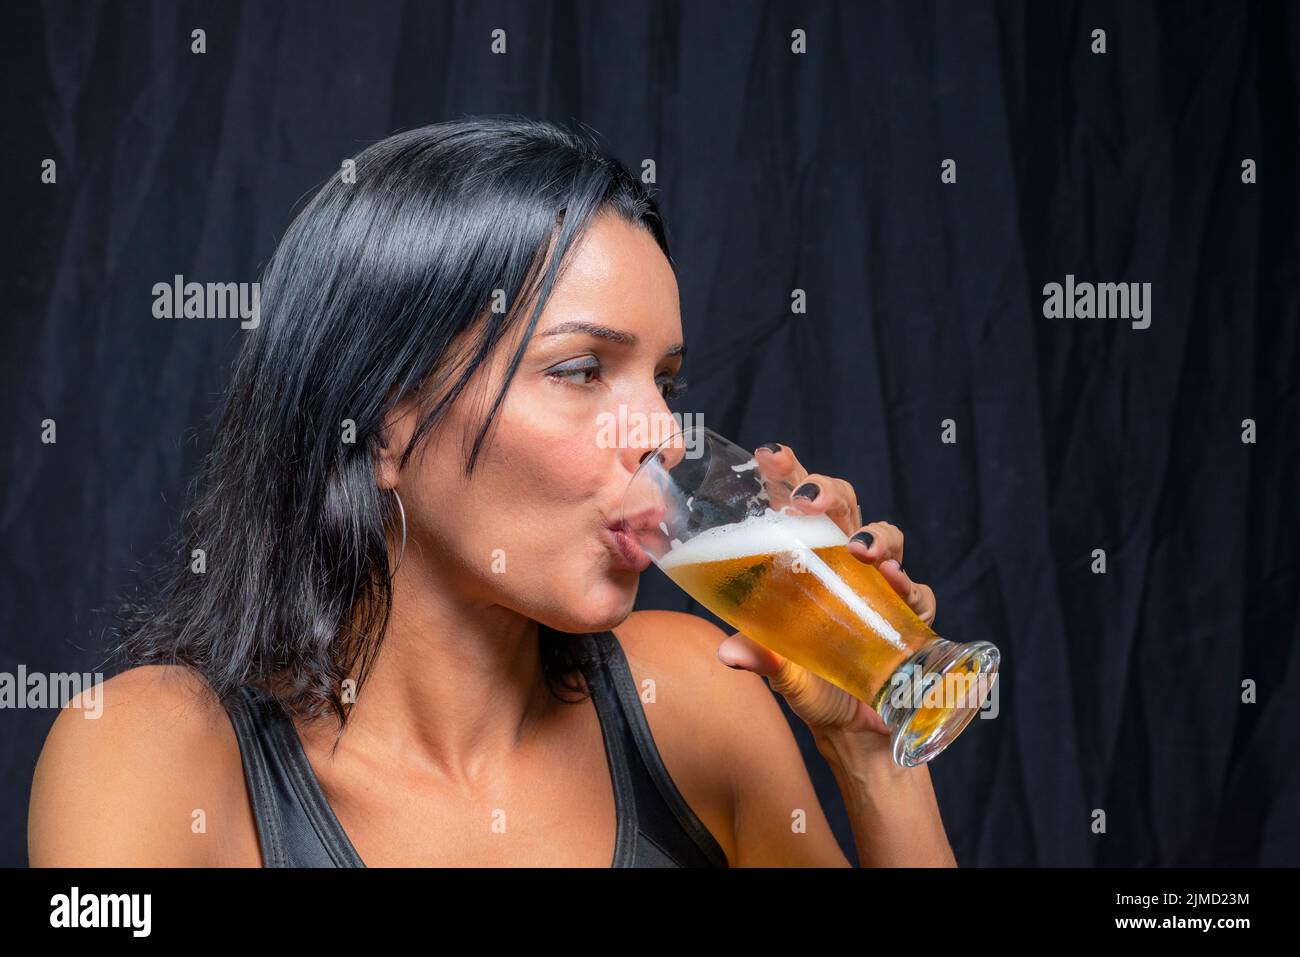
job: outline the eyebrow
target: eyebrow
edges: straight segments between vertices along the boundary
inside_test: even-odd
[[[582,333],[635,348],[640,340],[635,334],[601,325],[580,320],[570,320],[557,325],[540,334],[542,337],[573,333]],[[688,348],[679,341],[664,352],[665,357],[680,356],[684,359]]]

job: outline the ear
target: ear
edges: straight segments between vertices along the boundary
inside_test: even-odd
[[[402,401],[387,414],[380,436],[380,443],[375,462],[375,479],[377,487],[383,491],[397,487],[400,477],[399,463],[404,450],[409,443],[417,424],[417,410],[414,397]]]

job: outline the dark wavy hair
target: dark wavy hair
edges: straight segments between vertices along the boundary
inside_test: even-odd
[[[402,467],[501,338],[527,323],[509,372],[464,461],[470,475],[569,248],[598,213],[612,212],[650,232],[672,264],[664,223],[648,190],[601,149],[594,133],[516,115],[462,117],[403,132],[373,144],[355,157],[354,183],[332,174],[293,220],[262,275],[261,324],[246,333],[210,444],[177,536],[175,559],[160,570],[161,585],[146,601],[125,601],[119,609],[117,654],[131,664],[180,664],[199,671],[223,703],[244,683],[260,684],[294,715],[337,715],[341,735],[348,713],[340,693],[345,677],[363,685],[385,634],[392,603],[386,531],[400,527],[393,495],[376,487],[374,465],[387,412],[411,393],[418,395],[419,422],[399,461]],[[539,624],[541,662],[551,693],[581,692],[582,643]],[[191,554],[200,547],[206,554],[206,572],[191,571]],[[494,290],[503,290],[508,309],[493,312]],[[345,419],[355,423],[355,442],[343,441]]]

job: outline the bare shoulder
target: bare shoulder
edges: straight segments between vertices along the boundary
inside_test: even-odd
[[[200,675],[182,666],[152,665],[129,669],[72,699],[61,709],[47,735],[33,778],[28,825],[29,861],[32,866],[177,866],[210,865],[234,861],[245,846],[251,811],[246,804],[240,755],[229,716]]]
[[[634,612],[615,632],[634,672],[640,670],[660,688],[677,692],[675,714],[686,719],[691,734],[711,736],[727,745],[727,753],[736,753],[739,737],[760,733],[794,740],[780,705],[762,677],[744,669],[731,669],[716,657],[718,646],[734,632],[720,628],[704,617],[682,612],[651,610]]]
[[[709,727],[719,728],[735,719],[743,720],[749,707],[762,703],[774,703],[763,678],[749,672],[727,668],[716,656],[718,645],[731,634],[705,618],[688,613],[658,610],[645,610],[633,613],[615,632],[635,675],[638,669],[654,682],[653,688],[679,692],[679,711],[686,716],[705,720],[705,726],[691,729],[697,733]]]
[[[746,670],[729,668],[715,656],[719,644],[732,634],[702,617],[682,612],[650,610],[633,613],[615,632],[637,684],[649,726],[665,764],[683,794],[726,851],[732,866],[849,866],[827,823],[793,732],[773,692],[762,677]],[[715,816],[711,821],[696,801]]]

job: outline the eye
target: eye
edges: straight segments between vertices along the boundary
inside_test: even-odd
[[[584,364],[564,366],[547,371],[547,376],[565,384],[581,388],[591,384],[591,377],[597,376],[603,368],[598,360],[591,360]],[[684,376],[664,373],[656,381],[664,398],[668,400],[678,397],[686,391],[687,381]]]
[[[548,371],[547,376],[570,385],[580,387],[590,384],[590,380],[576,381],[568,377],[599,373],[601,366],[597,361],[581,365],[562,367]]]
[[[660,381],[659,384],[665,399],[670,400],[680,396],[687,390],[688,383],[685,377],[680,375],[676,375]]]

